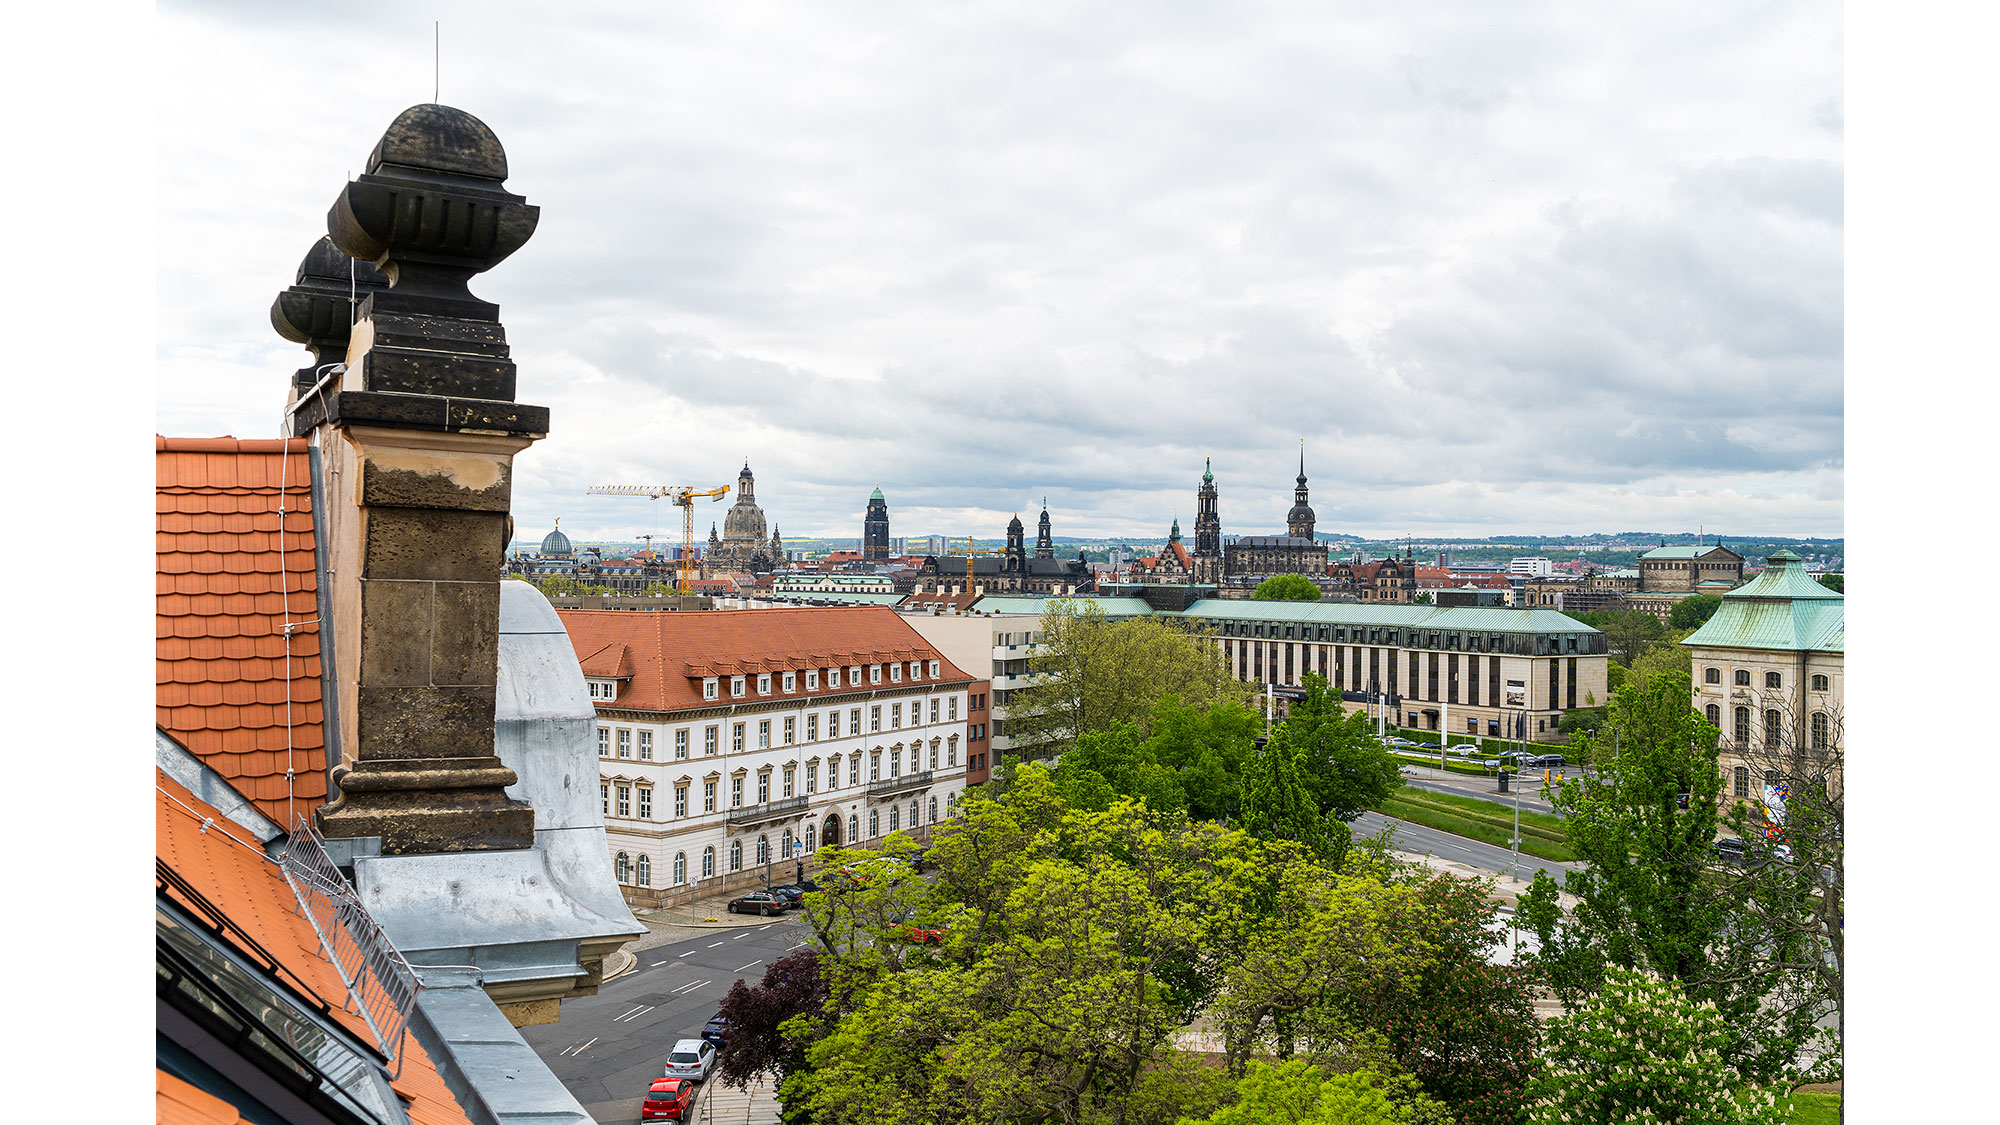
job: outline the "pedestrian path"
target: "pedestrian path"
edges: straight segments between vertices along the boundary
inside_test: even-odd
[[[702,1125],[779,1125],[781,1118],[773,1080],[767,1077],[754,1082],[745,1090],[739,1090],[717,1081],[709,1083],[703,1095],[703,1104],[694,1121]]]

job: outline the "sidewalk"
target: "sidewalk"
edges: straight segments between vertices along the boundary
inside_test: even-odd
[[[779,1125],[781,1118],[774,1082],[768,1076],[754,1083],[746,1090],[737,1090],[718,1081],[707,1083],[701,1096],[703,1103],[692,1121],[700,1125]]]

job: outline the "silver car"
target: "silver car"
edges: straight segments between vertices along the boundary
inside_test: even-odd
[[[681,1039],[676,1042],[666,1061],[664,1077],[683,1078],[698,1082],[705,1081],[715,1056],[715,1044],[705,1039]]]

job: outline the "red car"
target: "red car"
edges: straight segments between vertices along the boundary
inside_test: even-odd
[[[694,1098],[694,1085],[690,1080],[679,1078],[662,1078],[654,1081],[644,1100],[641,1116],[641,1121],[664,1120],[683,1121],[690,1116]]]

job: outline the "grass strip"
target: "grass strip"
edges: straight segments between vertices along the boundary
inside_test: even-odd
[[[1506,848],[1511,834],[1511,823],[1505,828],[1445,811],[1437,807],[1390,797],[1380,804],[1378,811],[1414,823]],[[1559,862],[1573,861],[1574,855],[1567,846],[1528,832],[1525,825],[1520,848],[1524,853]]]
[[[1447,811],[1477,819],[1504,821],[1511,827],[1515,809],[1508,803],[1457,794],[1449,794],[1406,786],[1396,795],[1403,800],[1441,806]],[[1524,831],[1534,831],[1560,841],[1566,841],[1563,818],[1547,813],[1522,808],[1519,815]]]
[[[1792,1095],[1793,1108],[1788,1120],[1789,1125],[1839,1125],[1841,1118],[1841,1094],[1810,1092],[1797,1092]]]

